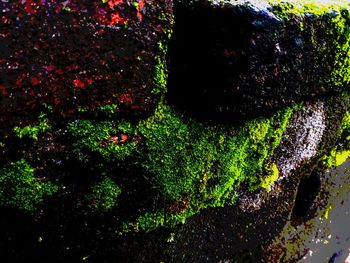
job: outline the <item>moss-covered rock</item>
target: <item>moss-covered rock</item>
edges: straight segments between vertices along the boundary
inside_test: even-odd
[[[12,214],[23,210],[42,215],[35,224],[39,225],[42,250],[65,259],[80,261],[114,262],[116,253],[122,262],[168,261],[214,261],[231,259],[248,249],[252,250],[269,241],[282,230],[291,215],[299,183],[321,159],[321,166],[339,164],[347,155],[348,119],[346,114],[341,128],[341,122],[348,107],[348,97],[337,95],[347,87],[347,3],[312,5],[312,1],[186,1],[176,1],[175,30],[172,45],[168,46],[173,21],[171,1],[122,1],[82,1],[78,2],[29,1],[1,3],[5,48],[1,51],[0,64],[1,127],[0,134],[0,208],[10,214],[3,221],[9,222]],[[12,250],[0,249],[13,256]],[[35,227],[32,234],[35,238],[38,234]],[[342,138],[334,145],[340,132]],[[168,69],[167,56],[171,62]]]
[[[302,100],[306,100],[325,95],[338,94],[349,87],[349,39],[350,35],[348,31],[350,7],[348,1],[301,1],[296,0],[284,1],[185,1],[177,0],[175,4],[176,23],[170,51],[172,58],[170,65],[169,97],[178,107],[203,118],[230,120],[234,117],[241,118],[245,116],[264,114]]]
[[[49,182],[44,182],[45,178],[35,178],[35,169],[30,166],[24,159],[18,161],[7,165],[0,170],[0,205],[3,206],[18,209],[26,212],[35,214],[45,202],[45,198],[52,195],[58,191],[58,187]]]
[[[118,197],[121,193],[121,190],[110,178],[106,177],[102,179],[102,180],[91,187],[91,193],[88,197],[88,199],[91,203],[91,205],[96,211],[101,212],[106,212],[112,210],[115,205],[116,207]]]

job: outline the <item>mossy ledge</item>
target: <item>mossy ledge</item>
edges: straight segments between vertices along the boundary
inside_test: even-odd
[[[161,193],[169,205],[158,212],[147,213],[139,218],[136,223],[130,223],[135,230],[141,229],[147,231],[163,226],[171,226],[184,221],[187,217],[196,213],[203,208],[221,206],[235,202],[237,193],[244,183],[245,187],[251,190],[263,187],[269,190],[270,184],[279,177],[277,167],[268,161],[279,144],[289,119],[296,108],[288,108],[279,112],[270,118],[259,118],[248,122],[243,125],[236,125],[208,126],[193,119],[184,117],[164,102],[160,102],[154,114],[147,119],[136,123],[125,121],[94,122],[87,120],[79,120],[69,124],[68,131],[78,140],[73,145],[77,154],[81,158],[86,150],[100,154],[105,158],[111,161],[122,161],[128,156],[133,156],[148,175],[148,179]],[[163,209],[169,210],[165,215]]]

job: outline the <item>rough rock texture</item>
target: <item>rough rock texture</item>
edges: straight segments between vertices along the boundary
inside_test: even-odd
[[[332,1],[316,4],[311,1],[238,1],[180,1],[175,1],[175,12],[176,22],[170,51],[172,58],[170,66],[169,98],[181,108],[205,118],[216,119],[220,118],[231,119],[235,116],[239,119],[245,116],[266,114],[274,110],[299,101],[325,95],[336,94],[347,88],[349,83],[348,72],[349,35],[345,28],[349,26],[349,6],[346,2],[340,6],[332,5]]]
[[[348,81],[347,41],[348,5],[343,3],[312,6],[312,1],[288,1],[288,3],[245,1],[177,1],[174,21],[171,1],[129,1],[125,0],[93,1],[1,1],[0,54],[0,211],[0,256],[16,261],[123,262],[229,262],[265,259],[275,248],[273,243],[285,226],[301,224],[314,216],[319,206],[327,202],[314,171],[315,166],[319,171],[340,165],[350,156],[350,123],[349,96],[346,92]],[[175,20],[175,32],[169,51],[167,44]],[[170,80],[168,88],[166,54],[170,62]]]
[[[164,40],[171,23],[172,5],[171,1],[144,0],[136,1],[125,0],[111,1],[50,1],[29,0],[25,1],[1,1],[0,56],[0,109],[1,113],[0,124],[24,122],[24,117],[28,117],[32,122],[36,114],[48,105],[62,117],[72,117],[80,109],[95,109],[102,105],[118,104],[120,109],[136,112],[147,112],[153,108],[156,99],[154,77],[155,67],[158,62],[155,58],[163,59],[164,51],[159,49],[158,43]]]
[[[188,224],[180,228],[176,233],[177,239],[172,248],[174,261],[197,262],[231,262],[236,258],[242,262],[254,262],[268,257],[268,252],[262,251],[260,245],[268,243],[278,234],[279,234],[292,217],[294,223],[301,219],[306,220],[305,215],[294,218],[295,212],[295,199],[297,195],[300,180],[311,173],[321,150],[329,149],[331,145],[324,144],[330,140],[334,140],[334,133],[332,129],[338,130],[340,123],[335,122],[331,124],[326,120],[342,117],[347,107],[347,101],[342,99],[319,101],[308,103],[302,111],[296,112],[290,121],[280,146],[274,157],[277,166],[281,172],[279,180],[274,185],[271,192],[261,191],[248,194],[242,194],[237,201],[236,205],[223,208],[209,209],[197,216],[189,220]],[[328,203],[324,199],[327,193],[317,202],[310,201],[309,206],[312,204],[318,206],[322,201]],[[300,143],[310,147],[302,147],[307,152],[300,152]],[[302,190],[312,195],[312,188]],[[327,123],[327,130],[318,129]],[[323,121],[319,121],[315,116],[323,116]],[[302,209],[308,206],[296,204]],[[317,191],[313,194],[323,195]],[[309,120],[313,117],[312,126]],[[201,248],[195,251],[193,247]],[[293,169],[289,166],[293,162]],[[309,150],[315,145],[315,149]]]

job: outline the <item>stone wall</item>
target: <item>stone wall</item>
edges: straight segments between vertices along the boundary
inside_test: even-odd
[[[345,1],[250,1],[160,1],[156,0],[36,1],[23,0],[0,3],[0,149],[0,255],[15,261],[160,262],[294,262],[305,256],[306,245],[290,247],[282,240],[293,240],[290,233],[322,214],[332,201],[328,187],[333,181],[324,176],[325,171],[340,165],[350,156],[349,79],[349,4]]]

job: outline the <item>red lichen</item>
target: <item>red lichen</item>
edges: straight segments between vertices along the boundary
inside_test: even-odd
[[[125,2],[123,1],[125,0],[109,0],[108,3],[108,4],[110,8],[114,8],[114,7],[119,5]]]
[[[0,85],[0,95],[8,95],[9,94],[7,90],[7,87],[3,85]]]
[[[100,0],[72,0],[66,1],[44,0],[3,1],[0,17],[0,37],[5,41],[3,51],[0,58],[0,71],[4,77],[0,80],[0,93],[1,97],[0,112],[10,117],[15,112],[27,112],[27,110],[45,105],[51,105],[54,112],[59,112],[62,116],[73,115],[79,106],[94,109],[104,104],[112,98],[117,103],[122,103],[122,110],[130,110],[134,111],[145,110],[145,96],[149,96],[147,87],[151,87],[153,82],[152,73],[149,79],[145,78],[145,72],[149,71],[150,65],[149,61],[154,55],[153,46],[157,44],[159,31],[164,26],[164,22],[157,19],[159,12],[164,12],[166,6],[161,0],[139,0],[136,10],[131,1],[121,0],[110,0],[104,3]],[[154,32],[154,39],[142,38],[143,32]],[[152,4],[155,8],[147,13],[147,24],[145,19],[146,13],[146,6]],[[142,54],[143,60],[134,59],[136,54]]]
[[[31,80],[32,85],[36,86],[36,85],[40,84],[40,82],[36,77],[32,77]]]
[[[137,7],[137,16],[140,22],[142,22],[143,18],[142,11],[145,6],[145,4],[144,0],[140,0]]]
[[[128,136],[125,134],[121,134],[120,139],[121,137],[121,142],[126,142],[128,140]]]
[[[133,99],[131,95],[129,94],[121,94],[119,97],[119,101],[122,103],[127,104],[127,105],[133,103]]]
[[[121,24],[125,24],[127,21],[128,20],[120,16],[121,15],[117,12],[116,12],[112,14],[111,13],[111,17],[110,24],[112,25]]]
[[[74,87],[79,88],[85,88],[85,83],[82,81],[78,79],[74,79],[76,80],[73,80]]]

